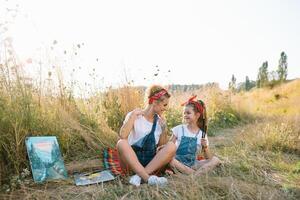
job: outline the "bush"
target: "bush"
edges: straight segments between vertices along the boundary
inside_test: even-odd
[[[222,128],[230,128],[238,124],[240,120],[234,113],[233,111],[222,110],[218,110],[216,111],[210,115],[209,121],[208,124],[208,134],[210,135],[214,135],[216,131]]]
[[[120,129],[122,125],[123,121],[125,117],[125,113],[121,110],[121,105],[118,98],[115,94],[111,94],[107,93],[108,94],[105,94],[102,104],[104,109],[103,113],[106,121],[108,125],[113,131],[118,132],[119,132]]]
[[[111,89],[103,95],[103,99],[101,99],[103,110],[102,112],[107,123],[109,127],[113,130],[118,133],[122,125],[125,118],[126,114],[136,108],[142,108],[143,93],[141,88],[138,88],[127,86],[124,87],[116,89]]]
[[[168,129],[170,129],[182,123],[182,115],[181,111],[177,110],[178,109],[169,108],[166,112],[166,117],[167,125]]]

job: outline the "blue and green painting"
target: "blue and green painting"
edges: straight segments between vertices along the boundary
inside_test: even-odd
[[[46,180],[57,179],[67,179],[67,174],[61,154],[57,140],[56,136],[42,136],[40,137],[26,137],[26,146],[28,155],[30,162],[33,178],[35,182],[40,183]]]

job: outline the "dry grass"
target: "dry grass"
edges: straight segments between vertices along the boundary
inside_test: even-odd
[[[270,124],[277,124],[276,121],[265,121],[241,126],[231,129],[222,130],[223,133],[211,138],[212,147],[211,148],[216,155],[221,158],[223,164],[208,174],[201,177],[185,176],[174,176],[168,178],[170,182],[168,186],[163,188],[150,187],[145,184],[138,188],[136,188],[128,184],[128,179],[118,179],[115,181],[102,184],[83,187],[78,187],[74,186],[72,178],[64,182],[49,182],[41,185],[37,185],[33,183],[26,185],[22,185],[20,190],[2,196],[3,198],[44,199],[294,199],[298,199],[300,194],[300,164],[299,162],[300,156],[294,149],[287,151],[282,147],[288,144],[292,147],[295,143],[295,137],[299,137],[298,118],[292,120],[288,118],[276,127],[271,128]],[[284,134],[286,127],[290,127],[289,136],[279,149],[277,146],[277,142],[282,140],[281,136],[271,141],[261,138],[266,138],[276,129],[282,130],[279,134]],[[267,141],[268,145],[264,145]]]
[[[278,116],[287,115],[296,115],[300,113],[300,93],[298,92],[300,87],[300,79],[295,80],[290,82],[276,87],[271,90],[267,88],[264,88],[252,90],[250,92],[238,94],[232,97],[233,104],[237,110],[257,115],[257,114],[265,116],[270,116],[274,115]]]
[[[143,106],[143,90],[127,86],[116,89],[111,89],[87,99],[76,99],[63,83],[62,75],[58,73],[59,85],[56,91],[45,93],[41,92],[42,88],[26,82],[16,60],[12,57],[0,65],[0,182],[9,184],[10,192],[0,194],[0,198],[5,199],[300,199],[300,162],[300,132],[299,128],[300,96],[300,79],[271,89],[260,89],[245,93],[233,95],[214,86],[210,86],[192,92],[207,103],[209,119],[215,119],[210,122],[223,128],[230,123],[236,125],[235,120],[244,119],[249,115],[255,116],[255,119],[232,129],[215,129],[220,132],[211,141],[212,150],[222,159],[223,164],[212,172],[202,177],[185,176],[169,177],[170,183],[166,188],[149,187],[145,183],[137,189],[127,184],[128,180],[118,179],[113,182],[85,187],[75,187],[72,178],[66,181],[50,182],[39,185],[33,183],[31,178],[20,179],[23,169],[29,167],[24,143],[25,137],[40,135],[56,135],[66,162],[99,158],[104,147],[115,146],[118,129],[124,118],[126,113],[134,108]],[[170,105],[171,109],[175,112],[168,115],[170,127],[181,121],[180,116],[181,110],[180,103],[185,101],[193,94],[188,92],[172,94]],[[227,117],[232,117],[230,122]]]
[[[293,199],[293,197],[283,191],[267,185],[261,184],[255,184],[230,177],[204,177],[200,179],[193,177],[169,178],[170,182],[168,187],[161,188],[144,185],[138,188],[123,183],[119,180],[101,185],[94,185],[86,187],[80,187],[72,186],[67,183],[60,183],[60,187],[57,187],[55,183],[48,184],[38,187],[24,187],[16,193],[12,193],[7,195],[2,195],[3,198],[19,199],[21,197],[24,199],[273,199],[277,200],[286,198]]]

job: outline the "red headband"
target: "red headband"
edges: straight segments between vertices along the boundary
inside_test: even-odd
[[[196,95],[192,96],[192,97],[188,99],[189,100],[181,104],[181,106],[184,106],[191,103],[191,104],[195,105],[196,109],[202,114],[203,114],[203,111],[204,109],[200,102],[193,100],[198,96]]]
[[[158,100],[159,99],[163,96],[168,93],[167,90],[163,89],[159,92],[154,94],[153,96],[149,97],[149,104],[152,104],[154,100]]]

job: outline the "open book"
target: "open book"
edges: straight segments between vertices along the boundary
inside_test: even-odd
[[[77,186],[84,185],[94,184],[108,181],[112,180],[116,179],[115,178],[108,169],[103,171],[96,172],[81,174],[76,174],[75,177],[75,183]]]

